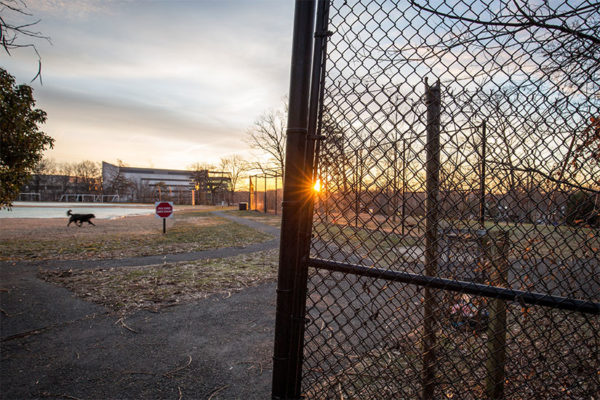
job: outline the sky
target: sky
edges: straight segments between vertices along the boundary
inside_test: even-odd
[[[58,162],[76,162],[84,160],[115,162],[121,160],[130,166],[184,169],[197,162],[218,164],[219,158],[239,154],[252,161],[259,155],[250,152],[245,138],[254,121],[269,110],[280,107],[288,91],[293,21],[293,1],[279,0],[26,0],[28,11],[40,21],[33,29],[51,38],[51,42],[34,40],[42,61],[42,81],[29,82],[37,74],[38,58],[30,49],[16,49],[9,55],[0,52],[0,66],[16,77],[17,83],[27,83],[33,87],[37,107],[47,111],[48,119],[41,129],[55,139],[54,149],[44,152],[46,156]]]

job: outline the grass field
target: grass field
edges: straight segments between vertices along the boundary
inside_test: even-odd
[[[162,222],[153,216],[129,217],[116,220],[98,220],[95,227],[88,225],[81,227],[66,227],[62,220],[54,221],[44,221],[41,228],[35,225],[37,220],[23,220],[23,226],[17,225],[10,234],[6,233],[0,239],[0,260],[14,261],[29,260],[78,259],[105,259],[177,253],[228,247],[239,247],[268,240],[273,237],[247,227],[210,214],[206,211],[187,210],[178,213],[174,218],[168,221],[167,234],[162,234]]]
[[[252,220],[276,227],[281,227],[281,215],[267,214],[256,211],[226,211],[225,213],[236,216]]]

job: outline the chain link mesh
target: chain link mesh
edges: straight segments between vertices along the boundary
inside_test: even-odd
[[[451,0],[432,1],[332,0],[329,5],[329,25],[319,133],[325,137],[320,144],[316,174],[323,187],[315,197],[310,259],[456,280],[599,303],[600,299],[600,88],[600,4],[589,1]],[[303,373],[303,394],[314,399],[393,399],[422,397],[476,399],[501,396],[505,398],[596,399],[600,390],[600,324],[597,311],[590,313],[472,295],[457,290],[427,289],[417,285],[333,271],[309,266]],[[435,110],[425,96],[439,87],[441,105],[436,119]],[[428,157],[439,131],[439,152]]]

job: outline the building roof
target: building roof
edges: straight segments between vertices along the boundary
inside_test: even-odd
[[[153,174],[190,175],[196,171],[185,170],[165,169],[150,168],[130,167],[122,167],[103,161],[103,164],[107,164],[113,167],[118,168],[123,172]]]

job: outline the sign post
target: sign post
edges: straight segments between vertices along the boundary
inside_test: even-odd
[[[158,218],[162,218],[163,222],[163,234],[167,233],[166,232],[166,218],[171,218],[173,215],[173,202],[155,202],[156,216]]]

